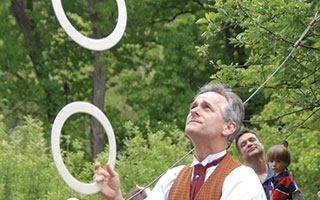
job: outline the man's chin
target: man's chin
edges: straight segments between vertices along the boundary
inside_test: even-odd
[[[185,132],[188,137],[190,137],[198,132],[198,129],[196,127],[188,126],[185,128]]]
[[[248,153],[247,152],[248,157],[252,157],[261,156],[262,155],[263,157],[263,152],[260,152],[259,150],[256,150],[252,151]]]
[[[254,150],[248,151],[247,154],[249,156],[253,156],[259,153],[258,152],[255,148]]]

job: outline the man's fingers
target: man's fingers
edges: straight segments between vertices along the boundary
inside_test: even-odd
[[[97,169],[101,168],[101,166],[100,162],[97,162],[94,167],[95,170],[99,170]]]
[[[118,175],[117,172],[114,171],[109,163],[106,164],[106,169],[108,173],[109,173],[111,177],[117,176]]]
[[[109,173],[102,168],[100,163],[98,162],[97,162],[94,167],[95,169],[95,173],[93,177],[93,180],[96,182],[103,182],[107,181],[109,177]]]
[[[107,181],[108,177],[108,175],[106,176],[101,175],[97,174],[95,174],[93,178],[94,182],[103,182]]]

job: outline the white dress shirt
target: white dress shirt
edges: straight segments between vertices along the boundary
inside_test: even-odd
[[[235,169],[225,178],[222,189],[222,195],[220,200],[267,200],[262,186],[257,175],[255,174],[254,170],[248,167],[243,165]],[[185,166],[179,166],[174,168],[167,171],[160,179],[157,183],[152,191],[148,195],[147,200],[168,200],[169,196],[170,190],[175,180],[180,172]],[[201,163],[204,167],[208,163],[213,161],[223,156],[227,153],[226,150],[219,153],[210,155],[204,159]],[[209,178],[218,165],[208,168],[206,171],[205,181]],[[201,162],[199,162],[194,155],[191,167]]]

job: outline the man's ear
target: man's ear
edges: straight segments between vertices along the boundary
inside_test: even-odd
[[[236,129],[236,123],[232,121],[230,122],[228,122],[226,123],[222,133],[224,136],[228,136],[232,134]]]

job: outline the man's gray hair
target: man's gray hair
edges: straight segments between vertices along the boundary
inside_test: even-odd
[[[240,98],[237,94],[232,91],[232,89],[223,84],[219,83],[217,84],[207,84],[201,87],[197,93],[194,97],[194,100],[201,94],[208,92],[214,92],[219,94],[223,96],[227,99],[227,103],[221,105],[221,110],[223,118],[225,121],[230,122],[232,121],[236,123],[236,129],[228,138],[228,146],[229,148],[236,135],[240,129],[244,118],[245,112],[242,100]]]

